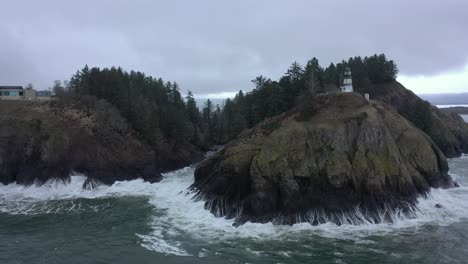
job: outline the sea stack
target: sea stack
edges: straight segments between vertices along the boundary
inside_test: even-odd
[[[448,164],[443,154],[427,135],[384,103],[368,101],[358,93],[335,93],[316,96],[312,112],[304,117],[302,106],[263,122],[251,129],[244,132],[235,140],[198,165],[193,186],[197,199],[205,199],[207,209],[218,216],[234,218],[236,225],[249,221],[262,223],[271,221],[277,224],[291,224],[302,222],[317,224],[330,221],[338,224],[391,221],[395,212],[411,215],[419,197],[427,194],[431,187],[449,187],[455,185],[448,173]]]

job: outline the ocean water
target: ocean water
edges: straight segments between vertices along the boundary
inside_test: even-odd
[[[275,226],[271,224],[258,224],[248,223],[238,228],[232,227],[232,220],[217,218],[204,209],[204,202],[194,202],[186,188],[193,182],[194,167],[190,167],[167,174],[161,183],[151,184],[138,180],[115,183],[111,186],[101,186],[93,190],[83,190],[81,187],[86,177],[74,175],[70,183],[50,182],[40,187],[25,187],[14,184],[0,186],[0,263],[45,263],[201,263],[468,263],[468,155],[450,161],[450,174],[459,182],[460,187],[446,190],[434,189],[427,199],[420,199],[416,218],[408,219],[395,216],[395,223],[336,226],[332,224],[313,226],[306,224],[298,224],[291,226]],[[436,203],[443,207],[436,209]]]
[[[461,115],[461,116],[465,121],[466,122],[468,123],[468,115]]]

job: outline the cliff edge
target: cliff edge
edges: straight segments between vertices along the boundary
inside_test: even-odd
[[[375,85],[374,89],[375,93],[372,98],[386,103],[394,108],[403,116],[415,124],[419,128],[429,135],[442,152],[449,158],[459,157],[462,153],[468,153],[468,126],[462,118],[457,114],[444,111],[426,102],[398,82],[393,82],[383,83]]]
[[[45,103],[21,101],[0,101],[0,183],[7,184],[13,182],[26,185],[43,183],[50,179],[60,179],[67,181],[72,173],[82,173],[89,177],[84,187],[89,189],[97,184],[111,184],[116,181],[127,180],[139,178],[152,182],[160,180],[161,176],[157,167],[155,153],[135,136],[132,130],[116,109],[104,101],[98,101],[92,108],[85,111],[71,107],[58,107],[56,102]]]

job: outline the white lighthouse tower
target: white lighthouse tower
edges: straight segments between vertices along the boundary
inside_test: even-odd
[[[344,92],[353,92],[353,88],[352,81],[351,71],[349,67],[346,67],[345,71],[344,72],[344,76],[343,83],[341,87],[341,91]]]

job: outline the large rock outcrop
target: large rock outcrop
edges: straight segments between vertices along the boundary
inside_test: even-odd
[[[358,93],[330,94],[318,96],[311,114],[304,118],[302,108],[298,108],[268,120],[243,133],[235,140],[199,164],[195,172],[195,182],[192,186],[196,193],[196,198],[206,200],[206,207],[214,214],[234,219],[237,225],[246,221],[288,224],[299,222],[308,222],[315,224],[330,221],[338,224],[371,221],[391,221],[392,214],[397,211],[410,214],[418,196],[427,194],[431,187],[449,187],[455,185],[447,174],[448,166],[444,155],[428,136],[384,103],[374,101],[368,102]]]
[[[90,188],[99,183],[110,184],[117,181],[141,178],[151,182],[160,180],[161,176],[157,167],[154,151],[138,140],[126,122],[112,106],[104,101],[100,101],[87,113],[71,107],[54,107],[54,102],[47,103],[0,101],[0,183],[7,184],[13,182],[27,185],[35,183],[41,184],[50,179],[59,179],[68,180],[71,173],[75,172],[87,175],[88,179],[84,187]]]
[[[374,90],[373,99],[382,101],[396,109],[400,114],[414,122],[418,127],[428,134],[445,155],[450,158],[457,157],[464,153],[468,153],[468,126],[462,118],[457,114],[444,111],[425,102],[411,91],[407,89],[399,83],[395,81],[393,82],[383,83],[375,85]],[[428,108],[428,114],[423,113],[424,108]]]

